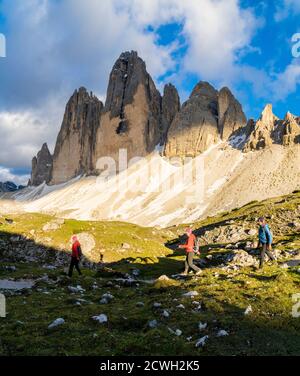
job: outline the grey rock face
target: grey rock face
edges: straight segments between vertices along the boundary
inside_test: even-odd
[[[161,140],[160,144],[163,145],[165,144],[167,138],[167,134],[170,126],[175,117],[180,110],[180,98],[177,89],[171,84],[167,84],[164,88],[164,93],[162,99],[162,109],[161,132]]]
[[[40,151],[38,152],[37,156],[34,157],[32,161],[32,170],[30,182],[32,186],[37,186],[43,183],[44,182],[48,183],[50,181],[51,177],[53,163],[53,159],[51,154],[46,143],[44,143]]]
[[[116,62],[110,75],[106,102],[103,115],[101,118],[101,124],[97,132],[96,147],[94,158],[94,165],[96,165],[98,158],[105,157],[111,157],[118,163],[119,149],[127,149],[128,159],[139,156],[142,157],[153,151],[160,140],[161,100],[161,96],[147,70],[144,61],[139,57],[135,51],[122,53],[120,57]]]
[[[223,87],[219,93],[218,98],[218,126],[220,135],[223,140],[228,140],[234,131],[236,131],[247,124],[247,120],[242,108],[241,104],[237,101],[231,92],[227,87]]]
[[[195,156],[205,151],[213,144],[218,141],[219,137],[218,126],[218,92],[209,84],[205,82],[200,82],[194,89],[190,97],[182,106],[181,110],[175,117],[169,129],[167,141],[165,148],[165,155],[169,157],[178,156]]]
[[[100,124],[101,113],[103,108],[102,102],[95,96],[91,93],[89,94],[84,87],[75,91],[67,104],[61,128],[56,143],[53,159],[53,168],[51,184],[57,184],[65,182],[81,174],[91,173],[93,170],[93,164],[92,159],[95,147],[96,132]]]
[[[180,111],[175,117],[169,129],[165,151],[166,156],[172,157],[173,156],[197,156],[205,151],[219,140],[228,140],[233,133],[246,126],[247,120],[240,104],[235,98],[228,88],[224,88],[219,92],[206,82],[199,82],[194,89],[188,101],[184,103]]]

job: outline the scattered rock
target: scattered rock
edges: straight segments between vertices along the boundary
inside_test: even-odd
[[[251,305],[249,305],[246,309],[244,313],[244,315],[248,315],[252,313],[253,311]]]
[[[56,219],[44,225],[42,229],[43,229],[44,232],[53,231],[55,231],[59,229],[64,223],[64,219]]]
[[[122,243],[122,249],[126,249],[126,250],[131,248],[130,244],[126,243]]]
[[[184,292],[183,297],[188,297],[192,298],[199,295],[200,294],[196,291],[191,291],[186,293],[185,294]]]
[[[201,338],[196,342],[195,347],[204,347],[209,337],[207,334],[206,336],[205,336]]]
[[[244,267],[257,265],[258,261],[258,260],[250,255],[250,254],[243,250],[236,250],[238,251],[233,251],[233,253],[229,253],[225,258],[225,262],[229,263],[232,265]]]
[[[155,280],[154,287],[159,289],[162,288],[166,288],[179,285],[178,284],[178,281],[173,280],[169,278],[165,275],[161,275],[156,281]]]
[[[66,321],[62,318],[59,318],[57,319],[51,323],[48,327],[48,329],[52,329],[59,326],[64,324],[65,322]]]
[[[206,329],[207,327],[207,323],[202,323],[201,321],[198,325],[199,330],[201,331]]]
[[[68,290],[72,293],[82,293],[86,291],[79,285],[77,285],[77,287],[72,286],[68,286]]]
[[[157,327],[158,325],[158,324],[157,320],[151,320],[150,322],[149,320],[148,326],[152,329]]]
[[[107,315],[103,314],[101,314],[97,316],[93,316],[92,319],[100,323],[101,324],[107,323],[108,322],[108,318]]]
[[[230,334],[225,330],[219,330],[217,334],[217,337],[227,336]]]

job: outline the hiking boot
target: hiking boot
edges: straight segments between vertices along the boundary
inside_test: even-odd
[[[202,274],[203,273],[202,270],[198,270],[200,271],[197,271],[195,275],[197,276]]]

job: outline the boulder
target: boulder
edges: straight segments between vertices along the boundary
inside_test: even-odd
[[[257,260],[245,251],[243,250],[236,250],[238,251],[233,251],[233,252],[226,255],[225,261],[230,264],[233,265],[243,267],[251,266],[255,266],[257,264]]]

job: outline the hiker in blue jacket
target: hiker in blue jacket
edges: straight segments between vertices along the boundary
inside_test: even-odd
[[[266,221],[264,217],[260,217],[258,220],[259,230],[259,242],[258,247],[261,247],[260,263],[259,267],[260,269],[263,267],[265,255],[266,253],[272,261],[275,261],[275,258],[271,252],[273,239],[272,234]]]

